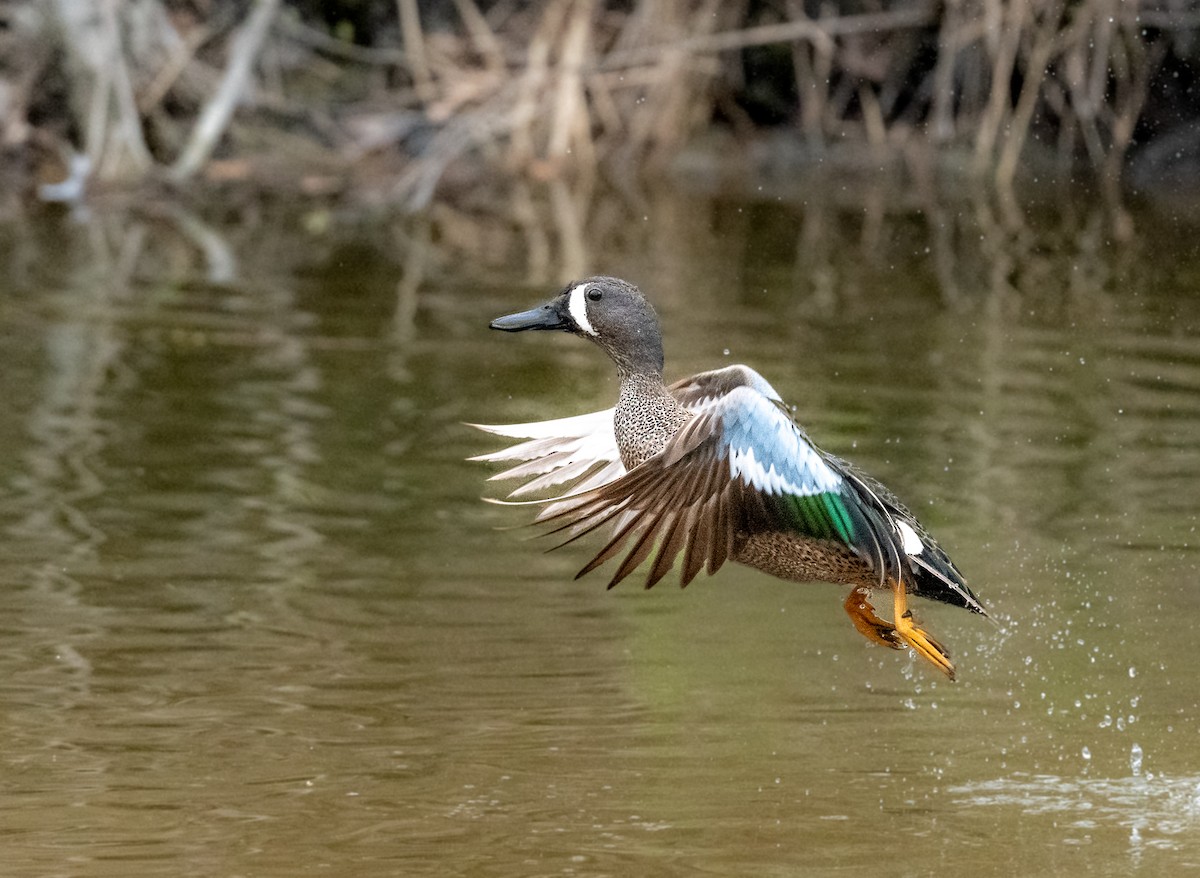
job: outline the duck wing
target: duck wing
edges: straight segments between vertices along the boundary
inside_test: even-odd
[[[570,535],[568,542],[611,521],[618,523],[610,539],[578,575],[582,576],[623,551],[627,552],[610,582],[611,587],[629,575],[659,547],[646,583],[649,588],[665,576],[680,553],[684,554],[680,584],[686,586],[704,567],[712,574],[735,553],[738,540],[755,533],[782,532],[847,546],[879,576],[881,586],[899,576],[910,582],[931,551],[912,519],[886,492],[841,461],[817,448],[781,405],[771,387],[752,370],[740,367],[758,380],[737,382],[722,395],[706,400],[693,419],[678,431],[661,453],[609,483],[559,500],[539,516],[539,521],[554,521]],[[948,602],[979,607],[963,583],[947,558],[945,564],[929,563],[948,581],[944,589],[959,598]],[[705,380],[683,390],[703,395]],[[708,380],[710,387],[732,376]],[[756,387],[759,382],[767,388],[769,396]]]
[[[573,539],[618,517],[621,524],[596,557],[579,573],[583,575],[629,547],[628,553],[613,577],[610,587],[629,575],[660,544],[646,586],[652,586],[668,572],[679,552],[685,552],[681,583],[686,586],[704,566],[713,574],[735,552],[735,541],[744,534],[784,530],[817,539],[832,539],[851,545],[871,528],[848,500],[843,479],[774,400],[741,383],[710,402],[674,435],[662,452],[607,485],[561,500],[538,517],[543,521],[561,521]]]

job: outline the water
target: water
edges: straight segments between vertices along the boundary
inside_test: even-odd
[[[1200,260],[1189,221],[1137,211],[1132,241],[1116,243],[1101,209],[1069,201],[1018,226],[988,219],[986,204],[888,208],[817,198],[801,208],[669,197],[633,208],[593,205],[586,243],[449,213],[435,224],[318,222],[243,209],[207,229],[185,214],[103,210],[82,225],[58,215],[0,228],[0,582],[6,603],[0,649],[1,873],[17,875],[832,875],[886,868],[893,874],[1160,875],[1200,865],[1200,685],[1193,658],[1200,467]],[[610,406],[615,384],[607,360],[576,338],[488,333],[488,318],[539,302],[566,275],[595,269],[635,277],[651,292],[664,319],[671,376],[744,360],[770,378],[817,440],[888,482],[939,536],[1000,624],[924,602],[916,610],[956,657],[959,683],[858,637],[842,613],[839,588],[786,585],[732,566],[687,588],[604,590],[602,573],[573,583],[586,546],[549,554],[509,528],[527,516],[479,503],[489,468],[463,459],[497,446],[460,423],[533,420]]]

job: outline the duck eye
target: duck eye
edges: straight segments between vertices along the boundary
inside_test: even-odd
[[[598,289],[593,288],[588,290],[587,295],[588,300],[593,301],[599,301],[602,297],[602,292]]]

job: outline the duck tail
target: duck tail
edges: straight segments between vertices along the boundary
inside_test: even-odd
[[[918,555],[910,556],[912,580],[911,592],[919,596],[957,606],[986,617],[988,613],[954,565],[940,548],[927,542],[925,551]]]

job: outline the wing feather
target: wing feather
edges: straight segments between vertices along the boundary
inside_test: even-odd
[[[614,574],[607,587],[611,589],[628,576],[648,557],[654,546],[654,537],[658,524],[663,519],[650,516],[644,512],[639,515],[637,520],[641,527],[632,546]]]
[[[509,493],[509,498],[525,496],[576,481],[573,491],[588,490],[611,481],[625,473],[613,431],[612,421],[614,408],[601,411],[541,422],[507,425],[468,425],[495,435],[526,440],[506,448],[468,459],[489,462],[520,462],[492,476],[488,480],[531,479]]]
[[[683,547],[685,536],[684,523],[685,513],[678,511],[666,513],[660,520],[661,524],[655,529],[660,533],[659,549],[646,581],[646,588],[654,587],[672,568],[674,560]]]
[[[606,424],[610,427],[615,409],[611,408],[606,410],[556,419],[518,424],[500,425],[489,425],[470,423],[466,425],[492,434],[510,438],[537,439],[558,439],[565,436],[584,436],[596,434],[599,428]],[[473,459],[483,460],[494,459],[488,456],[481,456]]]
[[[715,532],[714,515],[718,501],[713,495],[714,470],[708,468],[705,472],[704,483],[700,493],[705,499],[689,508],[689,523],[680,582],[681,587],[686,587],[698,574],[714,551],[712,544]]]

